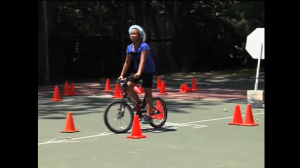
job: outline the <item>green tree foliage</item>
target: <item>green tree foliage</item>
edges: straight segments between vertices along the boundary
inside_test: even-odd
[[[58,1],[60,2],[49,1],[48,4],[52,4],[52,9],[48,9],[49,13],[50,32],[50,45],[54,46],[61,45],[61,49],[56,50],[53,55],[60,55],[58,61],[66,61],[68,57],[73,59],[77,58],[76,66],[83,67],[80,69],[86,69],[86,73],[99,72],[101,77],[108,73],[104,67],[113,67],[114,71],[111,76],[118,74],[122,67],[124,56],[124,49],[130,43],[127,30],[130,25],[135,24],[143,25],[147,32],[148,42],[152,47],[155,61],[158,66],[157,73],[191,72],[189,71],[212,70],[230,69],[256,66],[253,60],[245,50],[246,36],[258,27],[264,27],[264,1],[237,1],[233,0],[223,1],[216,0],[208,1],[123,1],[101,1]],[[113,61],[101,57],[105,55],[97,52],[104,50],[112,50],[110,57]],[[98,53],[99,60],[93,67],[97,67],[99,69],[89,70],[85,67],[94,62]],[[73,52],[65,52],[72,47]],[[78,50],[82,50],[82,55],[78,54]],[[62,43],[57,43],[58,39]],[[90,60],[89,64],[86,60]],[[72,43],[69,42],[73,39]]]

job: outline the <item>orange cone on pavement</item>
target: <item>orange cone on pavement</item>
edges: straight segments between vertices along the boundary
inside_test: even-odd
[[[199,89],[197,87],[196,78],[193,78],[192,89],[192,91],[198,91]]]
[[[242,124],[240,125],[244,126],[258,126],[259,124],[254,122],[253,111],[252,113],[252,108],[251,104],[248,104],[247,106],[247,110],[245,120],[246,121]]]
[[[180,90],[181,94],[182,93],[192,92],[192,88],[191,90],[187,85],[188,84],[182,84]]]
[[[107,79],[106,83],[106,87],[104,91],[107,92],[113,92],[113,90],[111,88],[110,79]]]
[[[134,86],[134,91],[138,94],[142,94],[142,93],[138,86]]]
[[[71,113],[70,111],[67,116],[66,123],[66,125],[65,130],[61,131],[63,133],[67,133],[80,132],[78,131],[80,130],[76,129],[74,120],[73,115],[72,111]]]
[[[243,121],[241,109],[240,105],[236,105],[236,107],[234,113],[233,121],[230,123],[228,124],[231,125],[239,125],[243,124]]]
[[[65,96],[66,96],[70,95],[70,91],[69,84],[68,82],[65,82],[64,95]]]
[[[187,83],[185,87],[186,92],[192,92],[192,89],[188,87]]]
[[[120,93],[120,88],[119,84],[116,84],[114,96],[111,97],[114,98],[123,98],[123,94]],[[122,90],[122,92],[123,92],[123,91]]]
[[[180,92],[182,93],[186,93],[186,84],[182,84],[180,88]]]
[[[141,126],[139,119],[139,115],[135,115],[134,118],[132,133],[131,135],[127,136],[127,138],[134,139],[139,139],[148,137],[146,135],[142,135],[142,131]]]
[[[74,82],[71,83],[70,96],[76,96],[77,94],[76,95],[76,91],[75,87]]]
[[[142,86],[139,86],[139,91],[140,89],[141,93],[145,93],[145,92]]]
[[[158,77],[157,88],[158,89],[162,88],[161,87],[161,77]]]
[[[63,99],[61,99],[59,88],[57,85],[55,88],[55,91],[53,99],[50,101],[63,101]]]
[[[164,109],[162,104],[159,100],[157,103],[156,110],[157,110],[161,113],[160,114],[154,115],[151,117],[154,119],[164,119],[165,115],[164,117]]]
[[[166,95],[169,93],[166,92],[165,83],[163,80],[161,83],[160,93],[157,94],[160,95]]]

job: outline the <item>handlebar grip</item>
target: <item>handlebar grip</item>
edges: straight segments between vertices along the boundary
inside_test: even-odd
[[[122,78],[124,79],[120,79],[116,82],[121,83],[125,83],[126,82],[126,78]]]

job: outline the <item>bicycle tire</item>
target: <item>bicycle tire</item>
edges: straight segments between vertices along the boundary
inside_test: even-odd
[[[117,101],[110,103],[106,108],[104,114],[104,122],[106,126],[110,131],[115,133],[118,134],[127,133],[131,128],[133,124],[134,114],[132,108],[131,109],[130,105],[123,101]],[[123,105],[122,104],[127,107],[128,111],[131,116],[130,118],[130,122],[128,126],[125,129],[121,130],[117,130],[112,127],[109,123],[107,117],[108,113],[110,109],[113,105],[117,105],[115,104],[119,104]]]
[[[159,128],[161,128],[163,125],[164,127],[164,125],[167,120],[168,112],[166,104],[163,100],[164,99],[162,99],[159,97],[154,97],[153,99],[153,103],[155,100],[159,100],[163,106],[164,110],[164,118],[162,122],[158,125],[154,124],[155,123],[150,123],[151,126],[156,129]]]

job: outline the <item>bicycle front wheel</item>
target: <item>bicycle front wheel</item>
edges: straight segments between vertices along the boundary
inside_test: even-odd
[[[108,105],[104,113],[104,121],[107,128],[111,131],[117,134],[125,133],[129,131],[131,128],[133,124],[134,114],[132,109],[126,102],[122,101],[115,101],[117,102],[112,102],[112,103]],[[124,124],[122,127],[121,124]]]
[[[154,97],[153,100],[153,104],[152,113],[153,123],[150,123],[150,125],[154,128],[160,128],[164,125],[167,120],[168,113],[166,104],[162,99],[158,97]]]

